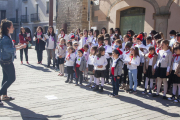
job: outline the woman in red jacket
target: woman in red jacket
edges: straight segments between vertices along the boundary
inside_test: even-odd
[[[20,54],[21,64],[23,64],[23,50],[24,50],[25,55],[27,64],[29,64],[28,59],[28,44],[30,40],[31,42],[31,40],[30,36],[27,35],[31,33],[26,33],[25,29],[22,27],[20,29],[19,39],[19,43],[22,44],[26,45],[26,48],[22,49],[20,50]]]

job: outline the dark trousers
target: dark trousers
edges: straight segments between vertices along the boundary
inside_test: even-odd
[[[59,69],[59,66],[58,59],[55,59],[55,61],[57,69]]]
[[[126,84],[127,83],[129,86],[129,76],[128,78],[128,82],[126,82],[126,77],[127,79],[128,72],[127,65],[124,64],[123,71],[124,69],[124,74],[123,83]]]
[[[107,63],[106,67],[105,80],[105,81],[109,82],[109,73],[110,63],[110,59],[111,58],[107,59],[108,65]]]
[[[74,71],[73,70],[73,66],[67,66],[67,73],[68,75],[67,80],[68,82],[71,76],[71,82],[73,79],[73,75]]]
[[[83,78],[83,72],[79,70],[79,67],[76,67],[76,73],[75,71],[76,79],[76,83],[77,85],[80,78],[80,84],[82,84]]]
[[[117,79],[117,77],[115,77],[116,81],[114,80],[114,76],[112,76],[112,80],[113,90],[113,94],[118,95],[119,87],[119,81],[121,80]]]
[[[20,49],[20,58],[22,62],[23,60],[23,50],[24,50],[26,61],[28,61],[28,46],[24,49]]]
[[[42,62],[42,58],[43,50],[36,50],[37,52],[37,56],[38,62]]]
[[[142,77],[143,69],[143,63],[142,66],[139,66],[137,67],[138,71],[137,76],[138,82],[138,86],[140,86],[142,81]]]
[[[2,69],[3,74],[2,87],[0,90],[0,96],[3,95],[7,95],[7,90],[10,86],[15,80],[16,79],[15,72],[14,64],[12,62],[9,64],[5,64],[1,63]]]

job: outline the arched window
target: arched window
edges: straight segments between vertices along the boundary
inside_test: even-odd
[[[144,30],[145,13],[145,8],[138,7],[134,7],[132,8],[131,8],[124,10],[120,12],[120,27],[122,34],[122,35],[126,34],[127,31],[131,29],[132,30],[137,34],[139,34],[139,32],[143,32]]]

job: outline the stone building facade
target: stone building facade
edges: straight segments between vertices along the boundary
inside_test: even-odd
[[[77,29],[75,28],[80,28],[81,30],[84,29],[88,29],[87,12],[88,6],[87,8],[88,4],[88,1],[86,0],[58,0],[58,6],[57,23],[57,27],[58,29],[62,28],[66,26],[67,27],[67,31],[65,32],[69,33],[73,30]]]
[[[165,38],[169,39],[169,31],[173,29],[180,32],[180,24],[178,24],[180,20],[180,16],[178,13],[180,10],[180,0],[91,0],[95,3],[91,6],[92,17],[90,26],[92,27],[96,27],[100,30],[102,27],[106,27],[107,29],[119,27],[123,35],[127,29],[134,29],[134,30],[138,35],[138,32],[143,31],[147,32],[149,34],[150,30],[155,29],[156,31],[163,32]],[[87,4],[88,0],[58,0],[59,7],[58,11],[57,28],[61,28],[66,22],[67,26],[68,32],[73,29],[77,28],[77,27],[82,29],[87,28],[89,24],[87,20]]]
[[[20,26],[20,22],[21,10],[21,6],[20,8],[22,0],[0,0],[0,22],[3,19],[7,18],[7,19],[12,21],[15,29],[13,34],[11,36],[14,41],[15,39],[17,43],[19,40],[18,36],[20,29],[19,30]]]

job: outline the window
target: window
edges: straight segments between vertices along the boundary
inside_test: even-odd
[[[126,34],[127,31],[131,29],[132,30],[137,34],[139,34],[139,33],[144,31],[144,27],[145,15],[145,8],[137,7],[132,7],[134,8],[127,9],[120,12],[120,27],[122,34],[122,35]]]
[[[48,26],[45,26],[44,29],[44,33],[47,33],[48,30]]]
[[[49,14],[49,2],[50,1],[46,2],[46,13]]]
[[[5,19],[6,17],[6,10],[2,10],[0,11],[1,13],[0,19],[1,17],[1,19]]]

